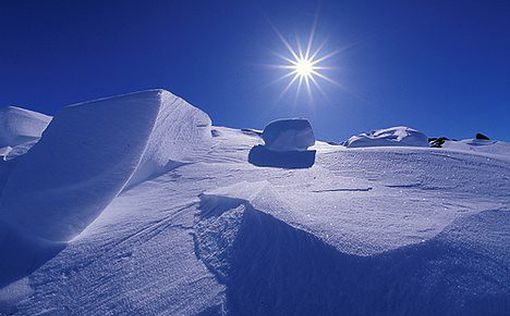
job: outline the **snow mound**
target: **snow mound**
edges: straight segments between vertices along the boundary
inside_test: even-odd
[[[99,215],[102,210],[123,190],[183,163],[191,161],[209,148],[211,121],[206,114],[165,90],[150,90],[142,92],[98,100],[65,107],[57,114],[47,129],[43,137],[18,163],[10,175],[3,191],[0,203],[0,212],[2,220],[22,233],[53,241],[68,241],[78,234]]]
[[[269,123],[265,128],[261,136],[264,141],[265,145],[260,145],[253,147],[249,154],[249,162],[257,166],[285,168],[293,169],[294,168],[309,168],[315,163],[315,151],[308,151],[307,148],[315,144],[315,139],[313,130],[308,120],[304,119],[281,119]]]
[[[459,151],[465,151],[496,155],[510,156],[510,144],[505,142],[499,141],[488,140],[480,139],[466,139],[464,140],[456,141],[450,140],[446,140],[442,146],[442,148]]]
[[[315,137],[311,126],[308,120],[304,119],[280,119],[282,120],[277,120],[270,123],[264,128],[262,135],[266,148],[272,151],[282,152],[285,151],[304,151],[308,149],[308,147],[313,146],[315,142]]]
[[[375,130],[368,133],[364,133],[350,137],[344,144],[347,147],[353,148],[356,147],[365,147],[388,146],[402,146],[425,147],[429,147],[428,139],[426,135],[418,131],[408,127],[402,126],[397,127],[391,127],[391,128]]]

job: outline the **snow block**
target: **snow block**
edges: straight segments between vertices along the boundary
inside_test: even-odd
[[[311,126],[308,120],[304,119],[282,119],[271,122],[267,125],[261,135],[265,144],[264,146],[260,145],[254,146],[250,151],[248,159],[253,165],[267,167],[288,168],[292,169],[297,168],[308,168],[314,165],[316,152],[307,150],[309,146],[315,145],[315,137]]]
[[[163,172],[180,163],[193,161],[197,156],[209,149],[211,136],[210,130],[211,120],[206,114],[165,90],[151,90],[142,92],[92,101],[66,107],[59,111],[44,133],[44,137],[25,155],[21,157],[5,185],[0,202],[0,219],[19,231],[51,241],[68,241],[78,234],[95,219],[108,204],[124,189]]]
[[[307,148],[315,144],[315,139],[313,130],[308,120],[304,119],[282,119],[271,122],[267,125],[262,133],[262,137],[265,143],[266,148],[272,151],[276,151],[280,152],[287,151],[302,151],[307,150]]]
[[[418,131],[408,127],[402,126],[397,127],[393,127],[385,129],[376,130],[368,133],[364,133],[350,137],[344,144],[347,147],[353,148],[354,147],[366,147],[389,146],[402,146],[425,147],[429,147],[428,139],[426,135]]]

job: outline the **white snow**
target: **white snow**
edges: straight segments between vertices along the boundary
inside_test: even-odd
[[[286,168],[290,169],[297,168],[309,168],[314,164],[316,151],[307,149],[315,144],[315,137],[311,125],[307,119],[282,119],[273,121],[267,125],[261,135],[265,144],[254,146],[250,151],[248,161],[253,164],[260,167],[265,167]],[[257,137],[260,133],[252,130],[242,129],[243,133]]]
[[[186,161],[208,150],[210,135],[210,120],[207,115],[166,91],[153,90],[145,92],[98,100],[66,107],[57,114],[45,132],[45,137],[31,149],[18,164],[9,177],[4,189],[0,203],[1,220],[24,233],[55,241],[67,241],[79,233],[124,189]]]
[[[39,139],[52,118],[52,117],[36,112],[18,107],[14,106],[0,107],[0,155],[5,160],[11,159],[15,157],[23,154],[29,150]]]
[[[429,147],[428,139],[426,135],[409,127],[401,126],[383,129],[375,130],[370,132],[352,136],[345,142],[345,146],[350,148],[357,147],[393,146]]]
[[[5,160],[5,156],[6,158],[8,154],[12,151],[12,147],[8,146],[4,146],[6,147],[1,147],[0,150],[0,157],[3,157]]]
[[[458,141],[448,140],[442,145],[442,148],[450,150],[463,151],[474,153],[479,153],[510,157],[510,144],[505,142],[499,141],[476,139],[466,139]]]
[[[263,146],[258,132],[210,126],[208,116],[165,91],[151,91],[68,107],[58,114],[38,144],[24,156],[9,162],[8,182],[0,198],[0,286],[0,309],[19,316],[42,313],[83,315],[128,314],[201,315],[220,314],[427,315],[506,314],[510,306],[510,233],[510,160],[500,153],[451,148],[382,147],[346,148],[317,141],[315,163],[307,169],[257,167],[247,161],[252,148]],[[292,149],[306,149],[311,142],[294,142],[295,137],[284,137],[277,149],[292,144]],[[34,239],[35,234],[53,240],[66,240],[77,233],[66,245]],[[401,132],[387,132],[408,142]],[[0,164],[0,178],[4,177],[4,165]],[[70,222],[77,229],[65,229]]]
[[[12,147],[22,143],[40,138],[42,133],[51,120],[51,117],[43,114],[18,107],[12,106],[0,107],[0,147],[10,146]]]
[[[276,120],[268,124],[264,129],[262,135],[266,148],[272,151],[282,152],[287,151],[302,151],[307,150],[307,148],[314,145],[315,139],[312,128],[308,120],[304,119],[279,119],[281,120]]]

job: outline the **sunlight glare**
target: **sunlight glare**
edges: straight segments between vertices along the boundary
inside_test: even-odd
[[[317,21],[317,17],[312,26],[309,37],[304,47],[298,39],[294,48],[281,33],[277,29],[273,27],[275,31],[287,50],[288,56],[277,53],[274,54],[286,63],[278,65],[273,65],[279,68],[285,69],[289,71],[277,80],[289,78],[289,81],[279,97],[282,97],[292,86],[297,85],[296,93],[300,91],[303,86],[306,90],[310,98],[312,97],[312,88],[315,88],[324,94],[319,84],[320,84],[320,79],[336,85],[340,85],[322,72],[325,70],[334,69],[321,64],[335,55],[340,51],[338,50],[325,54],[323,54],[324,42],[320,45],[314,47],[314,41]]]
[[[304,59],[299,59],[297,60],[295,66],[294,64],[294,69],[299,76],[304,77],[308,77],[312,76],[314,69],[313,63],[309,60],[302,58]]]

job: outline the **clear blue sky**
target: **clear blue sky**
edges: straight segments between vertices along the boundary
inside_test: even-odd
[[[216,125],[261,128],[274,118],[297,116],[309,118],[319,139],[342,140],[357,132],[396,125],[407,125],[423,131],[430,136],[444,135],[456,138],[467,138],[480,131],[496,139],[510,140],[510,1],[338,1],[118,1],[2,1],[0,7],[0,105],[14,104],[51,114],[64,105],[95,98],[151,88],[164,88],[184,98],[208,113]],[[272,51],[284,53],[285,49],[272,28],[271,23],[288,39],[307,36],[317,11],[319,16],[317,40],[327,39],[326,50],[349,47],[329,60],[327,65],[337,67],[327,75],[342,85],[343,89],[322,81],[325,97],[316,90],[312,101],[301,92],[296,99],[294,89],[279,99],[285,81],[269,84],[281,75],[281,71],[263,65],[279,63]]]

